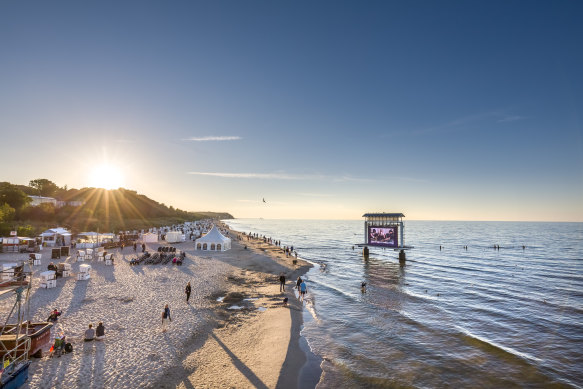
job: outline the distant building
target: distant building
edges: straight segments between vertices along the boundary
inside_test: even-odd
[[[55,198],[29,195],[28,197],[31,198],[30,206],[38,206],[43,203],[48,203],[53,204],[54,207],[59,208],[65,206],[79,207],[84,205],[85,201],[64,201],[56,200]]]
[[[32,206],[38,206],[43,203],[48,203],[53,204],[56,208],[57,204],[57,200],[55,198],[39,196],[35,196],[29,195],[28,197],[32,200],[30,204]]]

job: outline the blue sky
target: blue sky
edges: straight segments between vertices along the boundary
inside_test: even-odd
[[[286,2],[248,1],[202,2],[3,2],[0,6],[0,124],[2,145],[0,180],[23,184],[40,177],[71,187],[100,186],[107,177],[96,177],[95,167],[107,163],[121,174],[116,183],[181,209],[227,211],[237,217],[358,219],[365,211],[403,212],[411,219],[583,221],[583,3],[577,1],[537,2],[528,1]]]

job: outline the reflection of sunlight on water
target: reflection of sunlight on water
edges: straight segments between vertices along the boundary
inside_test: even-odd
[[[311,297],[306,297],[304,300],[304,305],[307,310],[311,315],[315,321],[318,325],[321,325],[322,323],[321,319],[317,316],[315,305],[314,296],[309,296]]]

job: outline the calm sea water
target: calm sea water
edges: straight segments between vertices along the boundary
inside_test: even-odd
[[[299,256],[317,264],[307,275],[309,296],[303,333],[313,351],[322,358],[322,375],[318,388],[341,387],[545,387],[550,386],[583,387],[583,223],[442,222],[408,221],[405,225],[405,243],[416,247],[407,253],[406,265],[400,267],[396,251],[373,248],[367,261],[363,258],[359,249],[351,246],[363,242],[363,221],[329,221],[237,219],[226,221],[234,229],[262,234],[281,240],[283,245],[293,245]],[[362,280],[368,283],[368,292],[362,293],[360,287]],[[500,250],[493,250],[494,243],[500,245]]]

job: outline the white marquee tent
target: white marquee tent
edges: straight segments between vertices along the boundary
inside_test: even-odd
[[[184,241],[182,232],[178,231],[170,231],[166,233],[166,237],[165,238],[168,243],[173,243],[180,242]]]
[[[158,234],[149,232],[142,235],[142,242],[146,243],[150,243],[157,242],[158,240]]]
[[[195,241],[195,246],[197,250],[225,251],[231,249],[231,239],[226,237],[220,233],[216,226],[212,226],[214,227],[206,234],[200,238]]]
[[[54,246],[58,244],[61,245],[66,245],[66,246],[71,244],[71,233],[65,229],[61,227],[56,227],[58,228],[54,228],[44,231],[41,235],[43,245],[48,246]]]

